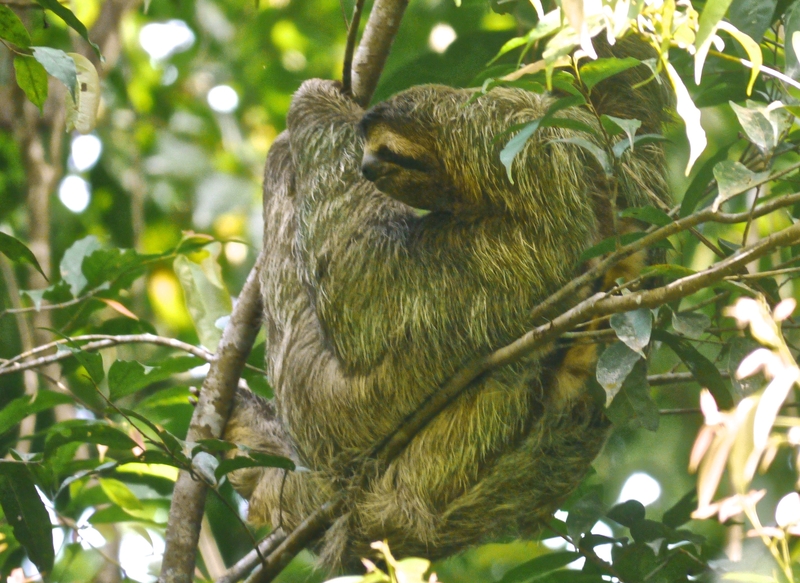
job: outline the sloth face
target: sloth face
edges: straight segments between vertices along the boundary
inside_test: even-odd
[[[437,212],[458,212],[463,205],[463,200],[440,158],[436,142],[437,132],[427,126],[423,115],[415,103],[396,98],[373,107],[365,114],[358,127],[364,141],[364,150],[361,167],[363,177],[373,183],[383,193],[414,208]]]
[[[361,168],[363,176],[374,184],[381,192],[415,208],[436,211],[446,210],[450,206],[446,195],[450,189],[442,183],[441,168],[434,154],[422,142],[415,142],[395,132],[386,124],[375,124],[367,130]]]

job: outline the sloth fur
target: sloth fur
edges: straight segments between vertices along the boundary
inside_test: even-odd
[[[601,403],[584,389],[597,358],[593,347],[550,348],[484,375],[424,429],[388,467],[364,480],[354,480],[352,465],[464,365],[507,344],[541,322],[530,319],[531,309],[579,273],[580,252],[612,233],[610,184],[595,161],[579,146],[551,141],[559,137],[593,138],[579,131],[541,128],[514,159],[512,184],[498,156],[507,139],[493,139],[514,125],[540,118],[557,97],[513,88],[497,88],[475,99],[475,91],[434,85],[414,87],[364,112],[331,81],[309,80],[295,93],[287,118],[287,128],[270,150],[265,173],[263,290],[269,379],[275,393],[274,403],[240,391],[225,438],[292,459],[305,471],[253,468],[234,472],[230,481],[250,501],[249,519],[290,530],[337,492],[348,491],[345,508],[318,545],[322,563],[334,568],[370,554],[370,542],[387,538],[394,554],[440,558],[474,544],[501,538],[534,536],[585,475],[609,432]],[[654,80],[633,91],[630,85],[649,78],[649,68],[638,66],[599,85],[595,105],[604,113],[643,120],[642,133],[657,132],[668,116],[667,90]],[[667,198],[663,154],[657,145],[639,145],[625,155],[617,206],[639,206]],[[573,107],[556,114],[597,127],[587,108]]]

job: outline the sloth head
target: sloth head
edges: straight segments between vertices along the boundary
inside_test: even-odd
[[[423,91],[404,92],[385,102],[379,104],[367,111],[359,124],[359,131],[364,139],[364,150],[361,168],[363,176],[384,193],[413,207],[433,211],[458,211],[460,196],[441,155],[438,124],[428,106],[433,102],[434,94]],[[434,98],[441,100],[441,93]]]
[[[514,183],[510,181],[499,155],[506,141],[496,138],[521,121],[528,122],[542,115],[552,99],[521,90],[497,88],[482,96],[470,89],[455,89],[439,85],[421,85],[402,92],[368,110],[361,119],[358,129],[364,141],[361,169],[363,176],[385,194],[418,209],[469,216],[487,216],[509,213],[527,215],[553,206],[551,198],[562,194],[571,201],[564,201],[568,206],[576,204],[575,197],[582,193],[572,182],[569,188],[560,188],[560,182],[571,181],[571,173],[554,173],[555,168],[575,158],[562,147],[541,149],[541,137],[531,141],[514,163]]]

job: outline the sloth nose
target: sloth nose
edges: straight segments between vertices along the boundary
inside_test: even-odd
[[[381,161],[378,157],[371,153],[367,152],[363,157],[361,167],[362,174],[368,181],[374,181],[378,178]]]

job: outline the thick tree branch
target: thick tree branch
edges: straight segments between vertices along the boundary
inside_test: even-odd
[[[223,333],[216,353],[202,387],[186,438],[188,442],[221,437],[230,411],[234,393],[247,357],[260,328],[262,309],[259,280],[260,256],[248,277]],[[204,483],[194,480],[188,472],[182,471],[174,488],[165,540],[165,550],[159,579],[159,583],[191,583],[195,566],[196,552],[207,487]]]

